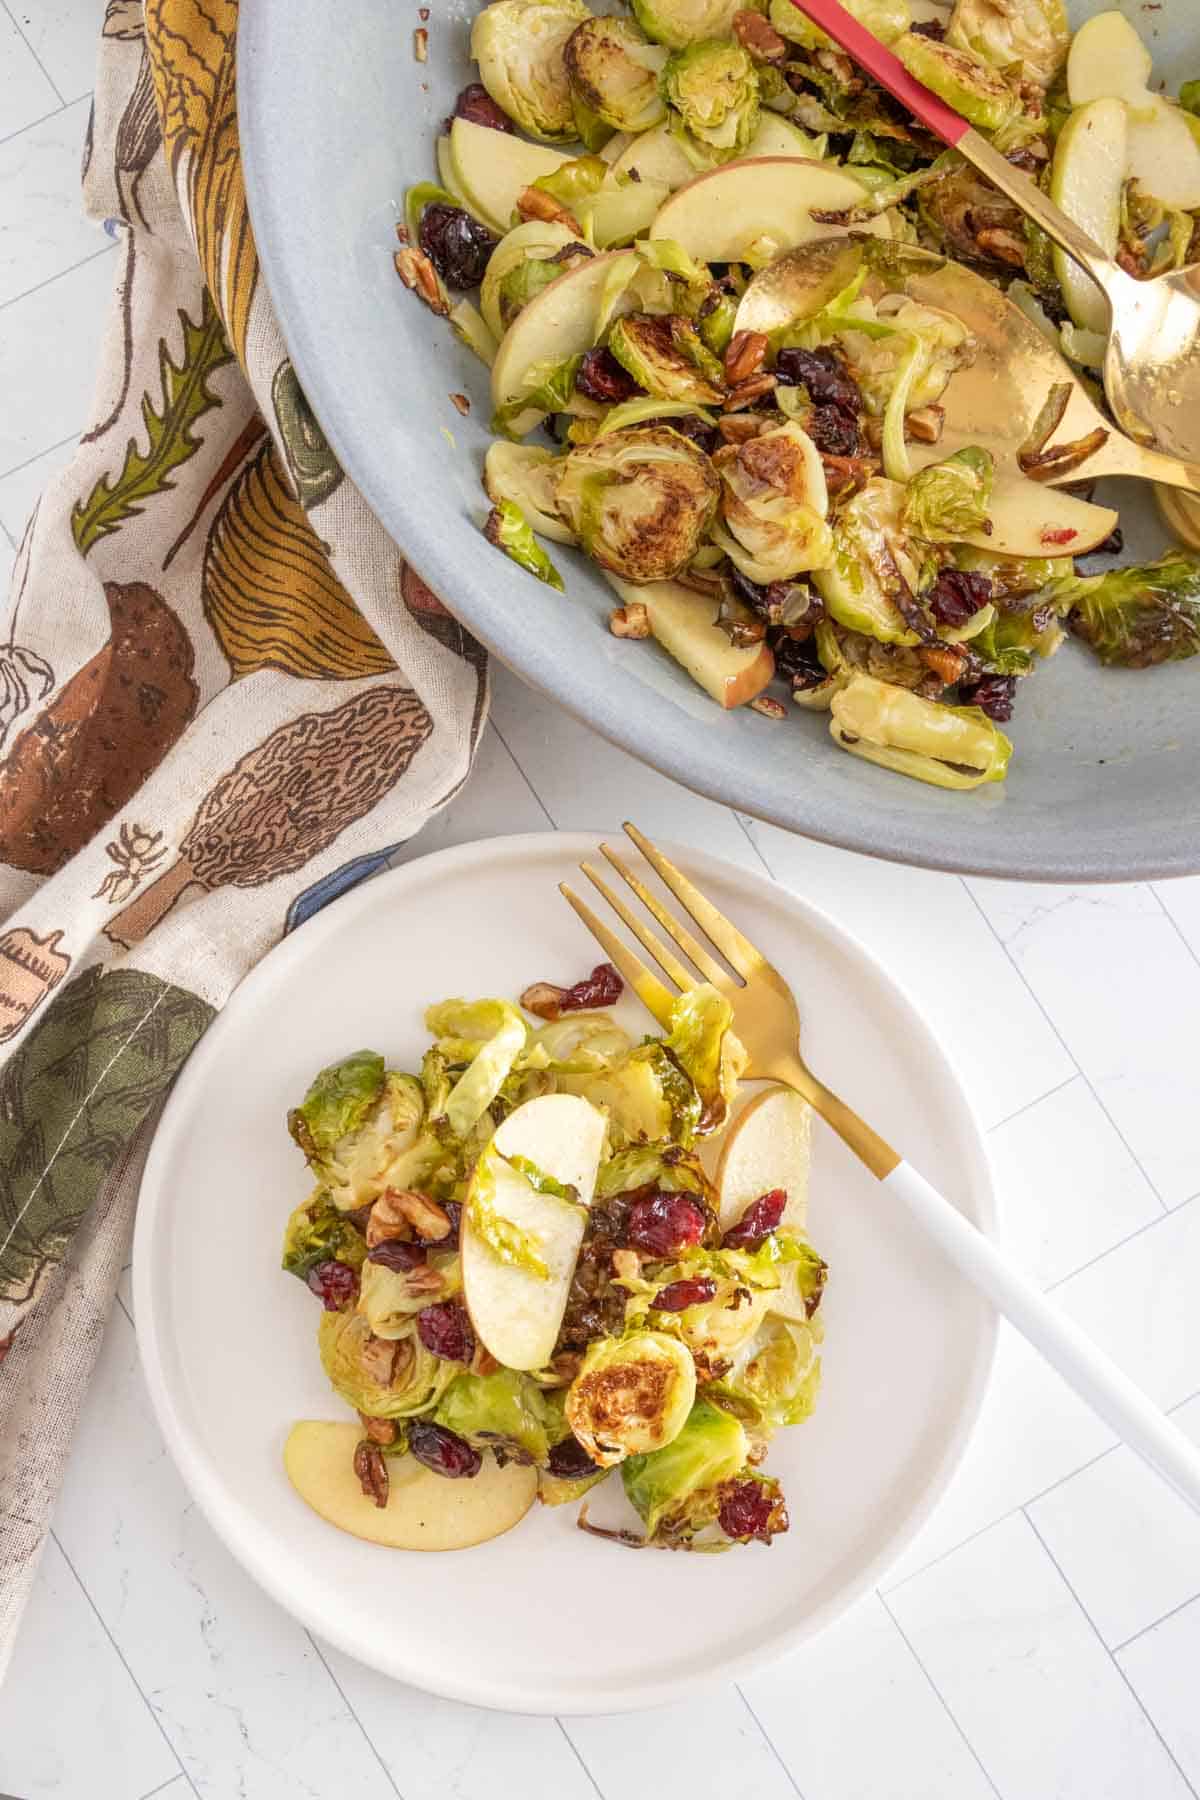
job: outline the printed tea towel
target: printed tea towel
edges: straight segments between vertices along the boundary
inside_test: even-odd
[[[0,629],[0,1674],[8,1658],[129,1236],[139,1174],[156,1115],[174,1075],[241,977],[265,950],[327,900],[381,865],[465,780],[487,703],[483,652],[411,573],[331,454],[294,375],[259,274],[239,162],[235,65],[237,0],[106,0],[92,128],[83,155],[87,211],[122,227],[115,295],[89,427],[71,465],[51,483],[25,533]]]

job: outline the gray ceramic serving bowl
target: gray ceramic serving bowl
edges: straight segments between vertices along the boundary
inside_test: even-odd
[[[331,10],[327,0],[242,0],[239,42],[239,117],[250,206],[265,278],[303,387],[342,464],[422,577],[508,666],[606,736],[690,788],[807,836],[900,861],[954,870],[1037,879],[1112,880],[1187,873],[1200,868],[1200,670],[1186,663],[1141,673],[1103,670],[1073,643],[1023,687],[1011,732],[1017,748],[1007,782],[965,794],[947,793],[876,769],[833,746],[825,716],[796,712],[780,723],[744,709],[723,714],[656,645],[618,641],[605,628],[613,593],[582,554],[552,546],[568,585],[565,598],[538,583],[488,545],[479,528],[488,508],[479,483],[490,411],[486,370],[399,282],[393,270],[394,229],[407,185],[435,178],[434,139],[462,84],[474,78],[467,45],[475,5],[431,0],[428,63],[413,58],[416,1],[362,0]],[[1200,30],[1193,0],[1167,0],[1159,10],[1125,0],[1122,7],[1153,45],[1157,73],[1173,88],[1200,67]],[[1132,556],[1156,555],[1168,541],[1149,491],[1134,483],[1108,483]],[[471,416],[462,419],[448,397],[457,390],[472,398]],[[1074,2],[1075,24],[1103,5]]]

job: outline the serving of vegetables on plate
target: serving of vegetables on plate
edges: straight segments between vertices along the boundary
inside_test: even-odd
[[[333,1525],[377,1544],[412,1549],[462,1549],[509,1531],[532,1505],[582,1501],[615,1470],[630,1510],[628,1525],[597,1525],[583,1504],[579,1524],[620,1544],[709,1551],[771,1540],[789,1527],[784,1493],[761,1465],[773,1432],[806,1419],[817,1397],[825,1264],[805,1236],[810,1120],[807,1104],[783,1088],[738,1094],[744,1055],[731,1030],[730,1004],[707,985],[680,997],[669,1034],[636,1042],[603,1010],[621,996],[621,979],[607,963],[570,989],[535,983],[515,1006],[503,1000],[447,1001],[428,1008],[424,1022],[434,1036],[416,1075],[394,1071],[372,1050],[354,1053],[320,1071],[287,1123],[317,1183],[286,1224],[282,1264],[322,1301],[316,1348],[331,1386],[359,1420],[298,1422],[288,1436],[284,1464],[297,1493]]]
[[[1181,549],[1123,567],[1115,513],[1028,478],[994,499],[997,463],[984,442],[941,445],[951,383],[980,353],[968,323],[905,292],[908,245],[960,261],[1001,287],[1091,385],[1104,355],[1105,303],[1088,278],[954,151],[946,150],[787,0],[740,8],[724,0],[633,0],[632,16],[594,16],[582,0],[493,0],[476,14],[469,39],[479,78],[462,89],[435,150],[440,182],[411,186],[395,264],[402,278],[490,367],[493,441],[484,458],[488,540],[541,581],[565,590],[553,547],[578,544],[614,589],[608,629],[617,639],[653,639],[719,704],[785,717],[786,703],[828,714],[832,742],[853,756],[947,790],[975,789],[1006,780],[1023,685],[1074,633],[1105,666],[1141,671],[1200,650],[1200,561]],[[1072,34],[1061,0],[957,0],[951,10],[902,0],[851,0],[849,10],[1136,275],[1147,277],[1200,258],[1200,85],[1167,99],[1155,84],[1150,51],[1120,12],[1099,12]],[[833,235],[846,249],[769,332],[748,328],[759,275],[796,247]],[[1048,390],[1031,471],[1066,402]]]

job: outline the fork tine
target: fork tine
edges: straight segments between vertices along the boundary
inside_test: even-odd
[[[623,829],[685,909],[736,971],[746,980],[770,966],[762,955],[712,903],[630,822],[625,822]]]
[[[659,1024],[668,1028],[675,997],[641,961],[566,883],[559,883],[559,890],[588,929],[600,944],[616,968]]]
[[[695,985],[695,976],[672,953],[657,935],[647,927],[607,883],[593,866],[585,862],[580,866],[583,872],[630,931],[680,990],[689,989]]]
[[[602,853],[651,914],[706,979],[716,984],[727,983],[729,979],[727,972],[710,956],[708,952],[674,917],[606,842],[599,845]],[[694,986],[694,980],[689,976],[682,986]]]

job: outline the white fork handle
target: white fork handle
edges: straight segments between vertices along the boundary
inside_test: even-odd
[[[995,1243],[966,1219],[910,1164],[902,1160],[882,1182],[884,1189],[905,1205],[956,1267],[979,1288],[1113,1430],[1196,1509],[1200,1512],[1200,1451],[1174,1423],[1079,1327],[1036,1288]]]

